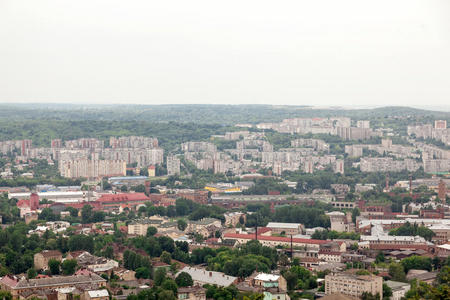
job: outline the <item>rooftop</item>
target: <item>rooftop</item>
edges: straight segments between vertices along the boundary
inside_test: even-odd
[[[388,280],[390,281],[385,281],[386,284],[392,289],[396,289],[401,288],[407,286],[408,286],[411,284],[402,282],[394,281]]]
[[[268,281],[279,281],[277,280],[281,277],[278,275],[276,275],[264,273],[259,273],[255,278],[255,280]]]
[[[109,297],[109,295],[108,290],[104,289],[102,289],[98,290],[88,291],[89,297],[93,298],[102,297]]]
[[[300,225],[301,227],[302,225],[303,224],[295,223],[285,223],[273,222],[269,222],[266,227],[273,228],[281,228],[294,229],[298,229]]]
[[[64,285],[89,284],[97,282],[106,282],[106,280],[99,276],[95,274],[88,275],[90,276],[83,275],[61,276],[57,276],[39,279],[20,280],[13,288],[17,289],[38,288],[58,286]]]
[[[291,237],[266,236],[258,235],[257,238],[259,240],[273,241],[286,242],[291,242]],[[329,241],[324,240],[306,239],[296,238],[292,238],[292,241],[295,243],[312,244],[325,244],[329,242]],[[228,233],[224,235],[224,238],[245,239],[251,239],[251,240],[255,239],[255,235],[253,234],[240,234]]]
[[[217,284],[215,285],[226,287],[232,284],[237,278],[232,276],[226,275],[221,272],[209,271],[202,269],[191,267],[184,267],[177,275],[182,272],[188,273],[192,278],[194,282],[199,282],[207,284]]]

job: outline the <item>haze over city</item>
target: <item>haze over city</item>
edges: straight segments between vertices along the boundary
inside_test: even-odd
[[[443,106],[450,101],[450,2],[445,0],[408,0],[367,2],[358,0],[286,1],[275,3],[271,1],[229,1],[222,3],[207,1],[114,1],[98,0],[69,2],[49,0],[36,1],[4,0],[0,2],[0,102],[136,103],[141,104],[256,104],[321,105],[424,105]]]

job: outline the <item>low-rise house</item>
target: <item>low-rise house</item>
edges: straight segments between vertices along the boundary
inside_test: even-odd
[[[367,248],[373,250],[398,250],[411,249],[418,250],[416,249],[428,250],[433,244],[426,241],[423,237],[417,236],[401,236],[379,235],[362,235],[361,240],[358,244],[360,248]]]
[[[236,277],[227,275],[221,272],[211,271],[206,271],[208,270],[192,267],[185,267],[178,272],[176,276],[178,276],[179,273],[184,272],[188,273],[192,278],[195,284],[201,285],[208,284],[215,285],[223,287],[227,287],[233,284],[237,283],[238,278]]]
[[[136,280],[135,273],[136,275],[136,272],[132,270],[128,270],[124,268],[119,267],[114,269],[114,274],[119,277],[120,280],[125,281],[131,281]]]
[[[264,300],[290,300],[290,298],[287,292],[278,288],[268,288],[263,292],[264,298]]]
[[[92,269],[111,266],[113,267],[111,268],[118,267],[118,263],[116,261],[105,259],[107,258],[102,257],[98,257],[93,255],[86,251],[73,251],[75,252],[71,252],[65,257],[69,259],[73,259],[77,260],[78,266]]]
[[[303,224],[297,223],[285,223],[273,222],[269,222],[266,227],[270,228],[273,234],[277,234],[294,235],[301,234],[304,232],[304,228]]]
[[[410,289],[410,284],[408,283],[393,281],[385,281],[386,285],[392,290],[392,295],[390,298],[390,300],[401,300]]]
[[[338,263],[342,262],[342,253],[337,251],[328,251],[321,249],[318,253],[318,259],[322,261],[331,262],[338,262]]]
[[[287,293],[287,283],[283,276],[275,274],[259,273],[255,272],[250,276],[243,282],[236,284],[236,287],[239,291],[244,292],[262,293],[265,300],[288,300],[290,299]]]
[[[436,244],[445,244],[449,242],[450,240],[450,225],[444,224],[435,224],[428,228],[433,231],[436,234],[432,237],[432,241]]]
[[[32,222],[33,221],[37,221],[38,219],[38,213],[36,212],[27,212],[29,213],[25,213],[24,216],[25,223],[28,224]]]
[[[278,288],[283,291],[287,291],[287,283],[283,276],[274,274],[260,273],[259,273],[254,276],[250,276],[254,278],[250,281],[252,281],[252,285],[256,287],[271,288]]]
[[[426,270],[420,270],[412,269],[410,270],[409,270],[406,276],[406,279],[409,281],[415,279],[418,281],[421,281],[426,283],[431,284],[435,281],[438,275],[438,273],[436,272],[430,272]]]
[[[80,290],[75,287],[66,287],[64,288],[58,288],[55,290],[57,293],[57,299],[60,300],[73,300],[75,295],[77,298],[80,297],[80,300],[83,293],[84,292]]]
[[[245,224],[245,214],[241,212],[230,212],[224,214],[225,220],[225,226],[229,226],[234,227],[238,224],[240,223],[241,219]]]
[[[178,225],[177,222],[166,222],[157,227],[158,233],[160,233],[162,234],[175,231],[179,233],[180,234],[184,234],[183,232],[178,229]]]
[[[206,300],[206,289],[200,286],[193,286],[191,287],[180,287],[178,290],[178,300]]]
[[[109,300],[109,294],[107,289],[100,289],[98,290],[94,290],[86,291],[84,294],[84,299],[81,300]]]
[[[427,251],[425,251],[420,249],[418,250],[404,250],[402,251],[398,250],[390,251],[387,255],[387,257],[391,257],[395,259],[400,260],[414,255],[421,256],[427,254]]]
[[[134,235],[145,236],[147,233],[147,229],[151,226],[158,228],[163,222],[163,220],[161,219],[153,219],[147,218],[145,219],[141,219],[133,221],[132,222],[128,224],[128,234],[130,235]]]
[[[91,270],[96,273],[106,273],[110,274],[113,270],[113,269],[118,267],[119,265],[120,264],[116,261],[112,260],[106,260],[105,262],[97,264],[92,264],[87,266],[88,269]]]
[[[44,270],[48,269],[48,264],[49,260],[53,259],[61,261],[62,259],[62,254],[60,251],[56,250],[44,250],[34,255],[34,265],[35,269],[40,270]]]
[[[255,237],[255,234],[227,233],[223,235],[223,239],[231,239],[236,241],[236,245],[246,244],[248,241],[257,239],[262,245],[272,247],[281,246],[285,246],[290,247],[291,243],[295,247],[299,247],[318,250],[320,245],[329,243],[329,241],[312,239],[294,238],[287,237],[271,236],[259,235]],[[339,242],[344,252],[346,248],[345,243]]]
[[[365,258],[366,260],[366,256],[361,254],[347,253],[342,253],[342,262],[346,263],[349,262],[362,262]]]
[[[211,218],[203,218],[203,219],[196,221],[188,221],[188,225],[186,229],[187,234],[188,233],[194,233],[199,234],[206,238],[207,237],[214,233],[217,229],[221,229],[222,228],[221,221],[217,219]]]
[[[436,251],[438,256],[444,258],[449,257],[450,255],[450,243],[448,243],[446,244],[440,245],[436,247]]]
[[[17,299],[21,293],[35,293],[36,291],[53,290],[60,288],[74,287],[78,288],[79,287],[95,289],[106,286],[106,280],[95,274],[90,274],[88,275],[57,276],[43,278],[31,279],[19,278],[12,276],[4,276],[0,281],[0,285],[1,289],[11,292],[12,296]]]

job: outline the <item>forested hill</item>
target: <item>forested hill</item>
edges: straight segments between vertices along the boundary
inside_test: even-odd
[[[437,118],[450,120],[450,112],[429,111],[405,107],[386,107],[371,109],[354,109],[354,110],[338,108],[319,109],[305,106],[242,105],[86,105],[64,104],[0,104],[0,120],[52,120],[75,121],[86,120],[164,122],[174,122],[230,125],[242,123],[278,122],[285,118],[304,117],[319,117],[346,116],[356,119],[384,119],[396,116],[407,117],[417,121],[430,120]]]
[[[391,107],[371,109],[346,110],[340,109],[314,109],[303,106],[235,105],[94,105],[34,104],[0,104],[0,140],[33,139],[33,146],[49,146],[51,139],[60,138],[67,140],[85,137],[93,137],[107,140],[111,136],[123,136],[136,135],[157,137],[162,147],[168,150],[176,149],[179,144],[186,141],[194,141],[207,140],[212,135],[223,134],[227,131],[238,130],[233,124],[242,123],[278,122],[286,118],[301,117],[324,117],[347,116],[353,119],[369,119],[372,127],[389,127],[402,134],[406,134],[406,125],[417,123],[430,123],[437,119],[446,119],[450,124],[450,113],[429,111],[403,107]]]

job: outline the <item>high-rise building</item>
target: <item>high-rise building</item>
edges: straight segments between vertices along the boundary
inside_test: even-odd
[[[62,148],[62,140],[60,139],[52,139],[51,142],[51,148]]]
[[[334,172],[337,173],[344,174],[344,160],[340,159],[337,159],[335,162],[334,168]]]
[[[180,159],[177,158],[177,157],[170,155],[168,156],[167,157],[166,163],[167,165],[167,172],[168,176],[177,175],[181,174],[180,173]]]
[[[24,156],[26,155],[27,150],[31,148],[32,146],[32,140],[26,139],[27,140],[22,140],[21,151],[21,155]]]
[[[446,194],[447,190],[446,191],[446,186],[445,182],[441,179],[439,182],[438,189],[438,196],[440,200],[445,202],[446,198]]]
[[[357,122],[357,127],[360,128],[366,128],[366,129],[370,128],[370,121],[368,120],[360,120],[358,121]]]
[[[111,160],[77,159],[79,160],[61,161],[59,163],[60,173],[62,177],[75,178],[96,178],[114,176],[126,176],[126,162],[122,160]]]
[[[434,128],[437,129],[446,129],[447,127],[447,121],[445,120],[435,120],[435,123]]]

